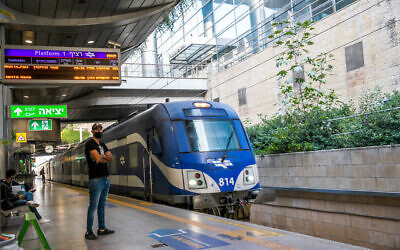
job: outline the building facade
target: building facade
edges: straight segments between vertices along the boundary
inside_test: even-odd
[[[273,47],[274,41],[267,37],[275,31],[272,23],[284,20],[303,21],[307,20],[314,21],[313,41],[314,45],[309,48],[311,57],[325,51],[334,54],[333,74],[327,78],[326,88],[334,89],[341,100],[357,99],[362,91],[380,86],[385,93],[399,89],[400,79],[400,36],[399,19],[400,7],[394,0],[192,0],[187,0],[185,9],[178,4],[175,10],[174,25],[169,29],[157,30],[128,62],[137,63],[146,74],[154,76],[171,76],[176,78],[201,73],[208,76],[208,88],[206,99],[223,102],[232,106],[238,112],[242,119],[248,119],[252,122],[260,121],[258,114],[270,116],[276,112],[279,99],[279,84],[275,74],[279,71],[275,65],[275,58],[280,51]],[[192,99],[202,98],[202,95],[194,95]],[[146,66],[139,65],[146,61]]]
[[[328,15],[318,20],[314,25],[314,45],[310,47],[311,55],[316,55],[323,52],[333,53],[335,60],[331,63],[334,67],[333,74],[327,77],[326,88],[334,89],[341,100],[346,101],[350,99],[356,100],[363,91],[379,86],[383,92],[391,92],[395,90],[400,90],[400,31],[398,15],[400,11],[400,5],[392,1],[384,1],[358,0],[342,8],[337,8]],[[249,57],[245,60],[229,68],[210,76],[209,85],[208,99],[217,99],[234,107],[239,113],[242,119],[247,119],[254,123],[260,120],[258,114],[270,116],[276,112],[279,99],[279,85],[276,75],[278,71],[275,65],[274,57],[280,52],[277,48],[269,47]],[[329,2],[334,3],[334,1],[314,1],[318,2]]]

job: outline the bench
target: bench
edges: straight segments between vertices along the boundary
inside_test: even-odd
[[[12,209],[8,210],[4,210],[0,208],[1,216],[1,227],[11,227],[19,225],[23,223],[25,214],[26,212],[30,212],[30,210],[28,206],[24,205],[25,206],[17,206]]]

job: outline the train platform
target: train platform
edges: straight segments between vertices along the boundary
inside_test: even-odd
[[[192,211],[111,194],[110,193],[106,210],[106,223],[107,227],[116,231],[116,234],[101,236],[96,240],[85,240],[84,235],[86,228],[86,216],[89,199],[88,190],[67,185],[50,182],[43,185],[37,180],[37,190],[34,194],[34,199],[41,204],[38,209],[42,216],[52,220],[48,223],[40,225],[52,249],[68,250],[87,249],[203,249],[211,248],[216,249],[325,249],[362,249],[355,246],[295,233],[205,214]],[[22,249],[44,249],[34,229],[30,227],[21,245]],[[17,233],[18,228],[8,228],[2,233]],[[13,246],[6,247],[8,249],[15,249],[16,241]],[[97,231],[97,221],[95,221],[94,231]]]

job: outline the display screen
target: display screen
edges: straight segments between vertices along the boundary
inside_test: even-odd
[[[89,82],[105,84],[120,84],[120,75],[119,54],[119,50],[103,49],[92,49],[84,51],[80,48],[76,50],[62,50],[53,48],[51,49],[33,49],[5,48],[3,53],[4,57],[4,67],[3,82],[19,82],[28,83],[33,80],[37,82],[72,83]]]

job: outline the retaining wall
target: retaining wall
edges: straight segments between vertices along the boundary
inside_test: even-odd
[[[251,222],[264,225],[321,237],[329,239],[371,248],[388,249],[400,249],[400,145],[371,147],[335,150],[271,155],[257,157],[261,186],[276,188],[277,200],[263,204],[254,204],[251,209]]]

